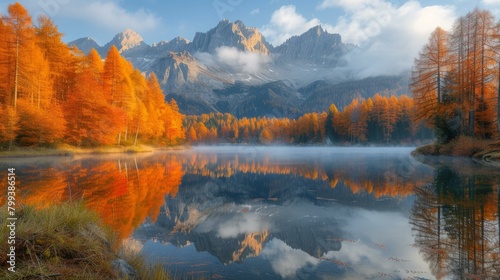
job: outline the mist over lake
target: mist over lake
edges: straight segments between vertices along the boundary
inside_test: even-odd
[[[472,162],[443,160],[435,168],[419,163],[409,155],[413,148],[401,147],[342,148],[317,147],[202,146],[186,150],[170,151],[139,155],[91,156],[68,158],[8,159],[0,165],[14,166],[22,179],[19,192],[24,203],[50,205],[69,200],[83,200],[88,207],[97,211],[106,223],[117,231],[126,248],[144,254],[150,261],[158,261],[178,277],[197,276],[231,279],[343,279],[377,278],[400,279],[410,277],[432,279],[438,275],[456,276],[460,269],[474,275],[495,275],[495,267],[488,258],[498,252],[498,174]],[[478,248],[474,253],[466,249],[473,244]],[[472,260],[458,258],[468,253]]]

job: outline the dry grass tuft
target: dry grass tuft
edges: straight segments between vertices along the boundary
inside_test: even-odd
[[[6,254],[0,255],[0,261],[4,267],[0,273],[0,279],[121,279],[117,272],[112,265],[112,261],[123,258],[134,267],[139,277],[136,279],[168,279],[168,275],[160,265],[150,266],[139,256],[120,256],[114,252],[116,241],[113,233],[102,225],[97,214],[86,209],[82,203],[65,203],[60,205],[42,209],[38,209],[32,206],[18,207],[16,215],[17,219],[16,224],[16,273],[8,272]],[[7,207],[3,205],[0,209],[0,223],[5,226],[7,222]],[[6,240],[9,233],[9,228],[2,226],[0,230],[0,240]],[[7,252],[10,245],[5,242],[0,242],[0,252]]]
[[[3,272],[0,278],[8,278],[14,276],[18,278],[45,278],[60,275],[63,279],[65,275],[71,275],[75,278],[86,279],[93,277],[102,277],[102,279],[112,279],[116,276],[108,259],[115,258],[111,250],[113,239],[110,233],[103,230],[100,226],[99,218],[96,213],[88,211],[81,204],[75,205],[64,204],[40,210],[30,206],[17,209],[16,238],[16,273]],[[7,210],[5,206],[0,209],[0,220],[5,223],[7,216]],[[8,227],[1,227],[0,232],[1,239],[4,240],[8,233]],[[0,245],[0,251],[5,252],[8,244],[3,241]],[[0,255],[0,262],[5,263],[6,255]]]

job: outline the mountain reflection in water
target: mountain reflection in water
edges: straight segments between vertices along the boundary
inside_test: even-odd
[[[450,277],[488,279],[500,274],[498,173],[470,162],[445,160],[431,163],[435,168],[417,163],[409,155],[411,148],[357,148],[199,147],[191,150],[165,152],[143,155],[96,156],[80,158],[9,159],[0,166],[16,168],[23,203],[45,207],[68,200],[80,200],[100,214],[104,222],[114,228],[126,245],[164,263],[175,275],[227,279],[363,279],[367,278],[394,279],[441,279]],[[0,176],[1,184],[6,182],[4,172]]]

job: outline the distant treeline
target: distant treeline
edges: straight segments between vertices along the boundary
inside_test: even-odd
[[[431,131],[423,126],[422,122],[413,122],[415,109],[413,100],[405,95],[387,97],[377,94],[372,98],[364,100],[355,99],[340,112],[333,103],[328,112],[318,113],[308,113],[297,119],[259,117],[261,118],[237,118],[230,114],[214,113],[197,116],[186,116],[184,123],[186,130],[186,140],[192,144],[238,143],[265,144],[277,143],[296,144],[312,144],[329,142],[343,144],[365,144],[369,143],[388,144],[410,144],[416,141],[433,138]]]
[[[432,138],[430,131],[424,127],[420,121],[412,121],[422,112],[422,108],[417,109],[412,98],[403,95],[399,97],[376,95],[372,98],[355,99],[340,112],[333,103],[327,112],[306,114],[297,119],[263,117],[238,119],[230,114],[214,113],[197,116],[182,116],[174,99],[167,103],[154,73],[146,76],[122,57],[116,47],[111,47],[104,61],[94,49],[87,56],[62,42],[62,34],[48,17],[39,17],[35,25],[25,8],[19,2],[8,6],[8,14],[0,16],[0,110],[0,146],[43,146],[64,143],[86,147],[105,145],[134,145],[141,143],[160,145],[176,145],[184,143],[256,143],[317,144],[330,142],[344,144],[409,144],[419,140]],[[489,132],[494,125],[482,118],[478,118],[478,128],[488,126]],[[480,103],[486,110],[491,115],[491,104]],[[419,101],[433,93],[417,95]],[[437,109],[439,102],[433,102]]]

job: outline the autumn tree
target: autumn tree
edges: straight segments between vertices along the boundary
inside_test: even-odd
[[[31,104],[25,100],[21,100],[18,105],[19,117],[19,128],[18,139],[19,143],[25,146],[44,145],[49,145],[61,141],[65,134],[66,124],[63,112],[60,106],[53,106],[50,110],[50,114],[46,109],[40,108]]]
[[[22,5],[16,3],[8,6],[8,14],[0,16],[0,116],[8,119],[0,128],[0,142],[10,144],[14,141],[21,145],[49,145],[63,141],[80,146],[95,146],[105,144],[137,144],[141,141],[157,144],[176,145],[184,141],[183,116],[174,100],[165,102],[162,90],[154,74],[147,77],[121,56],[115,46],[111,47],[104,63],[96,50],[91,50],[87,56],[80,51],[63,43],[62,36],[57,27],[48,17],[42,16],[38,18],[36,27],[32,22],[31,17]],[[207,134],[214,134],[207,130]]]
[[[149,117],[148,121],[150,132],[149,130],[150,136],[149,134],[150,139],[159,139],[164,133],[165,129],[164,122],[161,118],[163,108],[165,105],[164,96],[157,79],[156,74],[152,73],[148,76],[147,83],[147,96],[145,102],[146,109]]]
[[[336,132],[334,128],[334,124],[339,113],[337,108],[335,104],[332,103],[329,107],[327,117],[327,119],[325,123],[325,127],[326,135],[329,139],[331,142],[335,142],[338,140],[339,136],[337,132]]]
[[[38,19],[38,25],[35,30],[36,36],[36,42],[49,65],[49,75],[52,82],[52,91],[55,98],[59,101],[64,101],[67,97],[66,95],[73,86],[77,64],[79,63],[78,57],[73,56],[69,47],[62,40],[63,34],[59,32],[57,26],[46,16],[40,16]]]
[[[9,148],[17,135],[19,127],[18,126],[19,118],[15,110],[10,106],[0,105],[0,118],[2,121],[0,124],[0,144],[5,143],[9,143]]]
[[[122,124],[118,123],[124,118],[124,112],[120,109],[113,107],[107,103],[103,90],[101,77],[103,66],[100,57],[96,51],[92,50],[84,61],[81,67],[81,72],[77,74],[76,84],[70,92],[64,105],[65,112],[67,123],[66,139],[69,143],[77,145],[92,146],[115,143],[116,136]]]
[[[415,62],[410,85],[411,90],[418,107],[417,118],[432,123],[438,111],[439,104],[443,101],[444,77],[450,62],[448,40],[448,33],[438,26],[431,35],[428,42],[423,48]]]
[[[0,19],[0,80],[4,82],[0,82],[0,103],[5,104],[12,105],[11,98],[12,100],[11,91],[11,87],[10,83],[12,79],[9,77],[13,74],[9,70],[10,60],[11,56],[9,52],[9,44],[12,39],[9,39],[12,35],[9,29],[6,25],[2,16]]]
[[[129,123],[133,115],[135,97],[133,90],[133,86],[129,76],[131,68],[120,55],[118,49],[113,45],[108,52],[104,63],[103,80],[103,87],[104,93],[109,104],[124,111],[126,115],[125,118],[125,124],[123,128],[121,128],[117,136],[117,143],[121,145],[122,138],[127,141]]]
[[[176,101],[173,98],[171,101],[165,104],[163,113],[162,118],[164,125],[164,137],[167,145],[176,145],[182,143],[185,139],[185,133],[182,121],[183,117],[178,108]]]
[[[17,102],[21,91],[27,89],[23,85],[23,80],[27,80],[31,64],[29,55],[32,50],[33,42],[34,30],[31,17],[26,9],[17,2],[8,6],[8,16],[2,16],[3,28],[4,37],[2,39],[6,48],[3,54],[2,64],[6,65],[7,77],[6,97],[3,97],[17,110]]]
[[[198,142],[198,139],[195,128],[192,126],[191,126],[188,131],[186,136],[188,143],[193,144]]]
[[[499,49],[499,41],[498,29],[493,16],[489,11],[476,9],[466,15],[457,19],[450,34],[442,39],[446,33],[438,28],[431,36],[429,42],[424,48],[419,57],[415,62],[412,78],[411,88],[416,104],[417,118],[426,119],[435,130],[437,138],[442,142],[448,142],[463,134],[486,139],[494,137],[498,130],[498,124],[494,121],[498,113],[498,92],[496,83],[498,74],[497,64]],[[444,50],[442,56],[440,50]],[[440,59],[444,56],[444,60]]]
[[[477,19],[477,38],[479,47],[477,51],[478,53],[478,64],[479,70],[477,83],[478,83],[477,112],[477,126],[476,130],[479,138],[488,139],[493,137],[497,130],[495,126],[496,108],[499,104],[495,104],[496,89],[496,85],[494,84],[496,72],[497,59],[496,55],[499,51],[498,32],[498,27],[495,18],[490,12],[486,11],[478,10],[476,15]]]
[[[273,136],[271,132],[268,128],[265,128],[261,133],[259,137],[260,142],[264,144],[270,144],[273,140]]]

